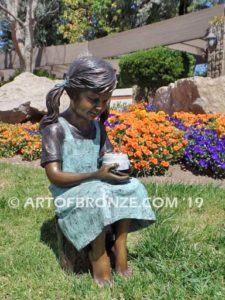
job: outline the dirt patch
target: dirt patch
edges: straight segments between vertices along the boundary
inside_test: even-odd
[[[213,185],[225,188],[225,179],[215,179],[206,175],[197,175],[193,174],[190,170],[183,169],[182,165],[177,164],[177,165],[170,166],[168,170],[165,175],[161,176],[150,176],[145,178],[141,178],[143,182],[167,183],[174,183],[193,184],[213,184]]]
[[[143,178],[139,178],[144,182],[165,183],[173,183],[194,184],[212,184],[219,187],[225,188],[225,179],[215,179],[205,175],[197,175],[193,174],[190,170],[186,170],[182,168],[182,166],[177,164],[177,165],[170,166],[169,170],[167,171],[165,175],[161,176],[151,176]],[[41,168],[40,163],[40,159],[32,161],[27,161],[22,159],[21,155],[16,155],[16,156],[9,158],[0,158],[0,163],[5,162],[20,165],[24,165],[32,167],[36,167]]]
[[[15,155],[15,156],[8,158],[0,158],[0,162],[10,163],[18,165],[22,165],[34,167],[40,167],[41,169],[40,163],[40,159],[35,160],[31,161],[29,161],[23,160],[22,156],[18,155]]]

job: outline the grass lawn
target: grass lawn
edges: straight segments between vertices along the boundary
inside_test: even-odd
[[[211,186],[200,186],[176,184],[172,185],[164,184],[146,184],[149,194],[153,198],[158,197],[171,200],[175,198],[177,202],[173,208],[165,203],[164,207],[159,207],[161,202],[157,200],[155,209],[157,217],[157,223],[141,231],[130,234],[129,239],[129,262],[134,270],[134,275],[129,281],[114,275],[116,285],[115,289],[105,288],[98,288],[93,282],[90,274],[76,275],[67,274],[61,270],[57,260],[57,251],[54,222],[54,208],[46,200],[42,208],[31,207],[38,202],[31,202],[38,197],[50,197],[48,190],[48,182],[42,169],[0,163],[0,210],[0,299],[7,300],[17,300],[38,299],[43,300],[102,299],[107,300],[172,299],[225,299],[225,202],[224,189]],[[19,208],[10,208],[8,201],[14,197],[20,200]],[[199,197],[203,199],[202,207],[198,207],[199,202],[194,200]],[[16,205],[15,199],[10,203]]]

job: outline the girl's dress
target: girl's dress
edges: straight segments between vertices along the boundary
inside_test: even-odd
[[[90,180],[73,187],[68,187],[64,188],[51,184],[49,188],[54,198],[54,202],[56,207],[56,213],[58,217],[58,223],[65,236],[75,247],[79,251],[86,246],[92,241],[105,229],[109,229],[111,224],[122,219],[132,219],[129,231],[134,231],[147,226],[155,221],[155,215],[151,208],[145,187],[136,178],[131,178],[127,183],[111,183],[98,180]],[[75,139],[72,135],[68,122],[63,117],[59,117],[59,121],[64,130],[65,136],[62,148],[62,170],[66,172],[83,173],[88,172],[95,172],[98,168],[98,162],[100,147],[100,129],[98,121],[95,121],[96,131],[96,135],[95,139]]]

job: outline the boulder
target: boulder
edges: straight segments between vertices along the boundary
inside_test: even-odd
[[[162,110],[171,115],[172,114],[179,111],[190,112],[197,114],[220,113],[225,114],[225,76],[215,78],[203,77],[194,77],[183,79],[178,80],[175,82],[170,84],[166,87],[162,87],[157,90],[155,96],[153,103],[158,111]]]
[[[47,111],[46,104],[46,95],[51,88],[56,84],[62,82],[62,80],[51,80],[47,78],[43,77],[39,77],[33,74],[28,72],[24,72],[18,76],[11,82],[4,85],[0,88],[0,121],[8,123],[16,123],[28,121],[39,121]],[[60,111],[64,110],[68,107],[69,103],[69,98],[65,92],[61,98]]]

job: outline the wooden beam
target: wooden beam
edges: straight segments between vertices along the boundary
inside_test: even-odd
[[[196,47],[186,44],[181,43],[178,43],[174,44],[166,46],[168,48],[181,51],[183,52],[187,52],[195,55],[200,56],[204,55],[205,52],[204,49],[203,49]]]
[[[88,46],[88,42],[84,42],[82,43],[70,44],[66,45],[62,45],[46,47],[41,49],[38,49],[38,55],[37,53],[36,58],[35,65],[37,66],[61,64],[70,64],[76,58],[82,55],[82,56],[89,53]]]
[[[49,66],[57,64],[69,64],[80,55],[90,52],[94,55],[105,58],[118,56],[142,49],[147,49],[159,46],[164,46],[178,44],[192,40],[203,38],[206,34],[209,20],[214,16],[223,16],[224,12],[223,5],[219,5],[212,8],[202,10],[156,23],[144,26],[134,29],[115,34],[88,42],[65,45],[47,47],[40,49],[35,49],[34,61],[36,67],[40,67]],[[15,68],[19,68],[19,61],[14,51],[8,54],[0,54],[0,69]]]
[[[195,39],[197,40],[192,40],[183,42],[183,44],[189,45],[192,46],[199,48],[204,49],[206,50],[207,46],[207,41],[203,39]]]
[[[52,69],[47,69],[51,72],[57,76],[57,78],[63,78],[64,72],[65,74],[68,70],[69,66],[69,64],[64,64],[66,65],[55,65],[51,67],[47,67]],[[106,61],[108,61],[116,71],[117,74],[119,74],[119,59],[115,59],[109,60],[106,59]]]
[[[138,28],[111,35],[97,40],[89,41],[89,48],[92,53],[103,57],[112,56],[116,56],[136,51],[142,49],[147,49],[159,46],[164,46],[187,41],[204,37],[206,35],[208,27],[208,23],[213,16],[223,16],[223,4],[212,8],[206,9],[170,19]]]

